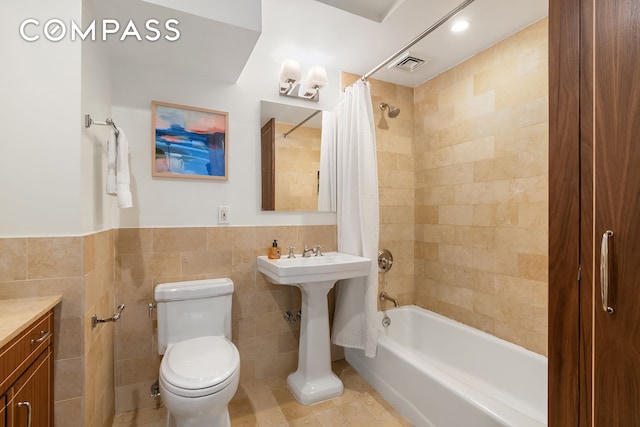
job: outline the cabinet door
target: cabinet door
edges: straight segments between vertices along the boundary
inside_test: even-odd
[[[14,386],[14,394],[11,404],[13,411],[13,427],[52,427],[52,411],[51,407],[52,397],[52,390],[51,377],[50,373],[52,368],[50,351],[46,350],[27,371],[26,373],[21,376]]]
[[[8,427],[8,423],[7,416],[8,418],[7,401],[7,396],[8,395],[4,394],[0,396],[0,427]]]
[[[595,239],[594,281],[593,378],[593,422],[595,426],[615,427],[640,426],[640,286],[640,151],[640,78],[640,10],[637,0],[605,0],[593,2],[593,45],[591,56],[593,63],[593,95],[594,211],[593,235]],[[609,230],[611,236],[602,236]]]

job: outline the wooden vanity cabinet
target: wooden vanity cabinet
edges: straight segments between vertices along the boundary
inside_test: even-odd
[[[0,427],[53,427],[53,314],[51,310],[29,326],[0,350],[0,406]]]

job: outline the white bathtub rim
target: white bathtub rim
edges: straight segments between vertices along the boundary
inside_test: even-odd
[[[525,400],[515,398],[501,389],[474,377],[466,375],[454,367],[425,355],[415,355],[412,360],[419,361],[426,357],[430,365],[439,371],[463,384],[473,384],[476,389],[486,394],[482,389],[491,389],[492,394],[497,397],[496,401],[513,408],[530,418],[546,424],[546,402],[544,402],[545,411],[541,412]],[[523,347],[500,338],[453,319],[415,305],[406,305],[387,310],[393,326],[393,311],[400,311],[414,312],[421,316],[430,317],[481,338],[495,344],[514,351],[531,359],[537,363],[542,363],[547,366],[548,358]],[[384,313],[379,310],[378,315],[380,321],[378,325],[379,339],[385,339],[397,343],[384,334],[384,329],[381,322]],[[416,354],[409,348],[402,346],[403,351],[397,351],[391,346],[386,346],[401,358],[405,359],[404,355],[409,353]],[[444,364],[447,369],[441,369]],[[449,375],[449,372],[453,373],[458,375]]]
[[[546,426],[546,397],[543,403],[540,399],[529,402],[525,395],[511,393],[500,386],[487,384],[490,378],[468,374],[452,365],[447,364],[447,359],[440,356],[429,357],[421,351],[417,352],[403,345],[386,335],[380,321],[383,313],[378,311],[379,346],[383,345],[384,360],[405,361],[408,370],[401,370],[390,377],[385,364],[380,373],[376,371],[378,363],[369,365],[362,351],[345,349],[347,360],[395,407],[410,421],[418,425],[432,427],[439,417],[431,421],[425,418],[430,415],[424,411],[419,400],[413,400],[401,395],[394,387],[401,387],[401,382],[413,380],[411,376],[420,372],[444,388],[449,395],[446,399],[457,399],[450,402],[480,411],[492,425],[527,427],[532,426]],[[522,347],[426,309],[411,305],[387,310],[393,324],[393,313],[397,310],[403,312],[403,317],[417,315],[459,330],[464,334],[473,336],[491,345],[496,345],[508,352],[514,352],[535,364],[546,375],[547,358]],[[410,371],[416,369],[415,373]]]
[[[511,405],[508,399],[504,399],[504,394],[492,388],[490,394],[481,386],[467,376],[466,380],[451,375],[431,360],[427,359],[408,348],[396,344],[394,346],[386,345],[385,348],[399,358],[405,361],[411,366],[429,365],[429,375],[441,383],[450,385],[449,390],[461,399],[491,415],[495,420],[507,426],[515,426],[522,427],[546,425],[546,419],[543,414],[538,414],[529,407],[530,411],[520,410],[518,406]],[[390,387],[378,374],[371,370],[371,374],[376,376],[380,382]],[[393,340],[385,336],[381,336],[383,343],[387,341],[395,344]],[[409,403],[418,414],[419,413],[413,404]],[[366,368],[358,363],[362,369]]]
[[[361,351],[363,350],[345,348],[345,357],[349,364],[359,372],[382,396],[390,404],[399,412],[411,423],[416,426],[435,427],[428,418],[427,418],[418,410],[414,404],[399,393],[395,388],[391,386],[375,372],[367,368],[361,364],[359,355],[353,358],[348,356],[353,352]]]
[[[418,312],[422,315],[430,316],[438,319],[443,322],[452,323],[458,328],[462,328],[475,335],[512,349],[520,353],[523,353],[535,359],[539,362],[547,363],[548,359],[547,357],[514,343],[505,340],[461,322],[424,308],[414,305],[403,305],[403,306],[391,308],[386,310],[385,311],[392,314],[395,311],[413,311]],[[382,327],[381,322],[384,312],[384,311],[378,311],[377,314],[380,321],[377,326],[379,333],[383,336],[384,327]],[[390,315],[392,323],[393,323],[393,319]]]
[[[360,355],[353,358],[349,357],[352,352],[362,352],[361,350],[353,349],[345,349],[345,353],[347,360],[384,398],[410,422],[415,426],[426,427],[442,427],[435,424],[428,418],[408,399],[397,391],[394,387],[389,384],[379,375],[374,371],[369,369],[361,364],[361,359]],[[465,388],[464,384],[447,389],[458,397],[466,402],[471,406],[481,411],[494,420],[496,424],[505,427],[539,427],[544,424],[538,422],[525,415],[505,406],[503,412],[510,412],[509,416],[500,416],[490,407],[500,403],[494,401],[487,406],[487,402],[478,401],[470,398],[462,392],[461,388]],[[436,381],[447,375],[440,374],[433,377]],[[435,373],[430,370],[430,374]]]

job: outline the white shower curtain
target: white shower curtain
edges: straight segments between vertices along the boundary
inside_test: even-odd
[[[332,335],[332,342],[341,346],[362,349],[369,358],[376,354],[377,335],[375,323],[378,273],[377,260],[379,233],[379,203],[376,147],[373,114],[369,83],[359,80],[346,89],[342,100],[337,109],[337,209],[338,251],[366,257],[372,260],[370,272],[367,277],[345,280],[338,283],[336,294],[336,304]]]
[[[333,112],[323,111],[322,116],[320,170],[319,177],[318,206],[318,211],[328,211],[332,212],[336,211],[336,139],[337,137],[336,132],[335,115]]]

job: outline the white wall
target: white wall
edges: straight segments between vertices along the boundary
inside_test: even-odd
[[[262,25],[261,0],[233,0],[233,2],[226,0],[142,0],[169,8],[182,11],[193,15],[205,17],[211,20],[233,25],[244,28],[260,31]]]
[[[94,18],[88,0],[22,0],[18,2],[0,1],[0,53],[3,59],[0,69],[0,112],[4,123],[1,142],[3,163],[0,169],[0,237],[19,237],[81,235],[115,227],[217,226],[218,205],[230,205],[231,225],[274,225],[335,224],[335,213],[261,212],[259,111],[261,99],[332,110],[339,100],[339,71],[327,70],[331,86],[322,90],[319,104],[280,97],[277,92],[277,80],[282,58],[273,58],[255,49],[237,84],[212,83],[187,72],[166,71],[111,63],[104,45],[99,42],[73,42],[67,37],[55,43],[42,37],[36,42],[23,41],[17,30],[24,19],[37,18],[42,24],[52,18],[85,23]],[[228,182],[151,178],[151,123],[150,104],[153,100],[225,111],[229,113],[229,178]],[[99,122],[110,116],[124,129],[130,141],[132,184],[134,209],[118,210],[112,197],[105,195],[107,127],[84,128],[85,111]],[[313,65],[302,63],[303,72]]]
[[[81,184],[82,210],[81,233],[85,234],[113,227],[113,212],[115,204],[115,198],[105,194],[107,142],[111,130],[108,126],[93,125],[89,128],[82,127],[80,144],[81,156]],[[106,45],[98,42],[83,42],[81,50],[81,115],[89,113],[94,121],[104,122],[107,117],[111,117],[111,66]],[[83,29],[95,17],[89,0],[82,0]]]
[[[0,237],[51,235],[75,235],[80,233],[82,207],[80,176],[80,136],[82,119],[80,108],[80,45],[67,39],[54,43],[42,38],[34,42],[24,41],[19,34],[20,23],[27,18],[34,18],[44,22],[51,18],[81,19],[80,0],[31,0],[11,1],[3,0],[0,4],[0,116],[2,120],[0,178]]]
[[[113,117],[125,130],[129,139],[131,156],[132,189],[135,208],[120,210],[116,215],[116,227],[211,226],[217,225],[218,205],[230,205],[231,225],[270,225],[335,224],[335,213],[261,212],[260,162],[260,101],[286,102],[314,108],[333,109],[339,99],[340,75],[338,71],[328,70],[330,86],[322,90],[320,103],[291,100],[278,96],[278,76],[281,64],[275,60],[254,51],[237,84],[216,84],[188,74],[138,68],[126,70],[122,67],[113,67]],[[151,178],[151,114],[150,105],[153,100],[229,112],[229,178],[227,182],[185,179]],[[312,64],[301,64],[305,72]]]

